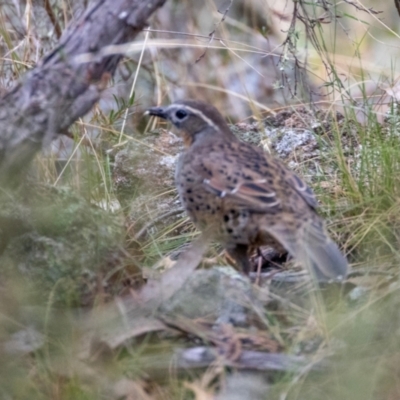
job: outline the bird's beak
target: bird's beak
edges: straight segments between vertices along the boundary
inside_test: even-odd
[[[167,114],[164,107],[153,107],[146,110],[145,114],[148,115],[155,116],[160,118],[167,119]]]

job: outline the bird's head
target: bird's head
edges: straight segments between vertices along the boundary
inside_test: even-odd
[[[153,107],[147,110],[147,114],[168,120],[181,132],[186,146],[189,146],[203,137],[228,135],[228,137],[232,137],[233,135],[224,119],[217,109],[213,106],[204,102],[192,100],[181,100],[164,107]]]

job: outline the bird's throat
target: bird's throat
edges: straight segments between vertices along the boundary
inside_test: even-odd
[[[189,148],[193,143],[194,142],[194,138],[193,135],[188,134],[187,132],[183,132],[182,138],[184,143],[185,148]]]

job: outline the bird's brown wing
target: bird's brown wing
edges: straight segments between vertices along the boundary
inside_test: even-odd
[[[257,177],[251,181],[240,181],[234,185],[228,181],[227,183],[225,176],[218,174],[210,178],[205,178],[203,181],[205,188],[219,197],[235,201],[239,205],[250,207],[255,211],[262,212],[279,206],[281,202],[276,193],[276,192],[266,185],[266,179],[257,179]]]
[[[254,149],[252,153],[247,153],[241,157],[237,155],[227,158],[232,160],[226,169],[221,169],[221,162],[214,153],[201,156],[201,162],[196,172],[204,178],[203,183],[206,189],[219,197],[226,197],[240,205],[245,205],[254,209],[252,210],[261,212],[280,207],[284,194],[281,193],[282,185],[280,181],[284,180],[294,191],[298,193],[309,206],[314,209],[317,207],[317,201],[311,189],[294,173],[286,168],[279,160],[273,159],[268,159],[268,167],[262,168],[252,168],[252,165],[259,165],[266,160],[266,156],[261,149]],[[232,174],[233,170],[237,174]]]
[[[293,172],[287,169],[287,178],[286,178],[288,182],[291,186],[306,202],[311,208],[316,209],[318,206],[317,200],[311,188],[299,177]],[[287,168],[284,165],[283,168]]]
[[[308,185],[302,180],[293,172],[287,169],[287,180],[292,188],[296,191],[311,208],[315,209],[318,207],[318,203],[314,193]]]
[[[347,261],[337,246],[328,236],[321,218],[313,211],[318,205],[312,190],[295,174],[289,170],[278,160],[268,158],[261,151],[255,155],[249,152],[247,153],[226,154],[204,153],[195,155],[195,172],[201,177],[206,190],[221,198],[226,198],[232,206],[242,207],[261,214],[280,213],[280,217],[276,219],[274,224],[265,224],[259,227],[265,230],[286,248],[288,252],[305,266],[321,281],[345,277],[349,271]],[[301,224],[294,227],[286,222],[294,217],[284,211],[290,208],[300,214],[305,211],[308,217],[304,219],[297,216]],[[304,202],[299,201],[299,196]]]

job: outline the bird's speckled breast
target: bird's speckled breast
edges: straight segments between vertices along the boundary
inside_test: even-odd
[[[198,167],[202,167],[202,158],[209,156],[209,151],[202,156],[201,151],[195,153],[191,148],[179,157],[176,169],[176,183],[181,202],[196,227],[202,231],[207,230],[207,233],[212,235],[214,240],[218,241],[224,244],[245,244],[268,243],[275,244],[275,240],[266,233],[259,230],[259,226],[260,218],[266,217],[252,211],[246,206],[241,207],[236,203],[231,201],[226,197],[222,198],[209,191],[204,183],[205,175],[198,173]],[[227,175],[231,169],[227,167]],[[220,161],[215,160],[216,163]]]

